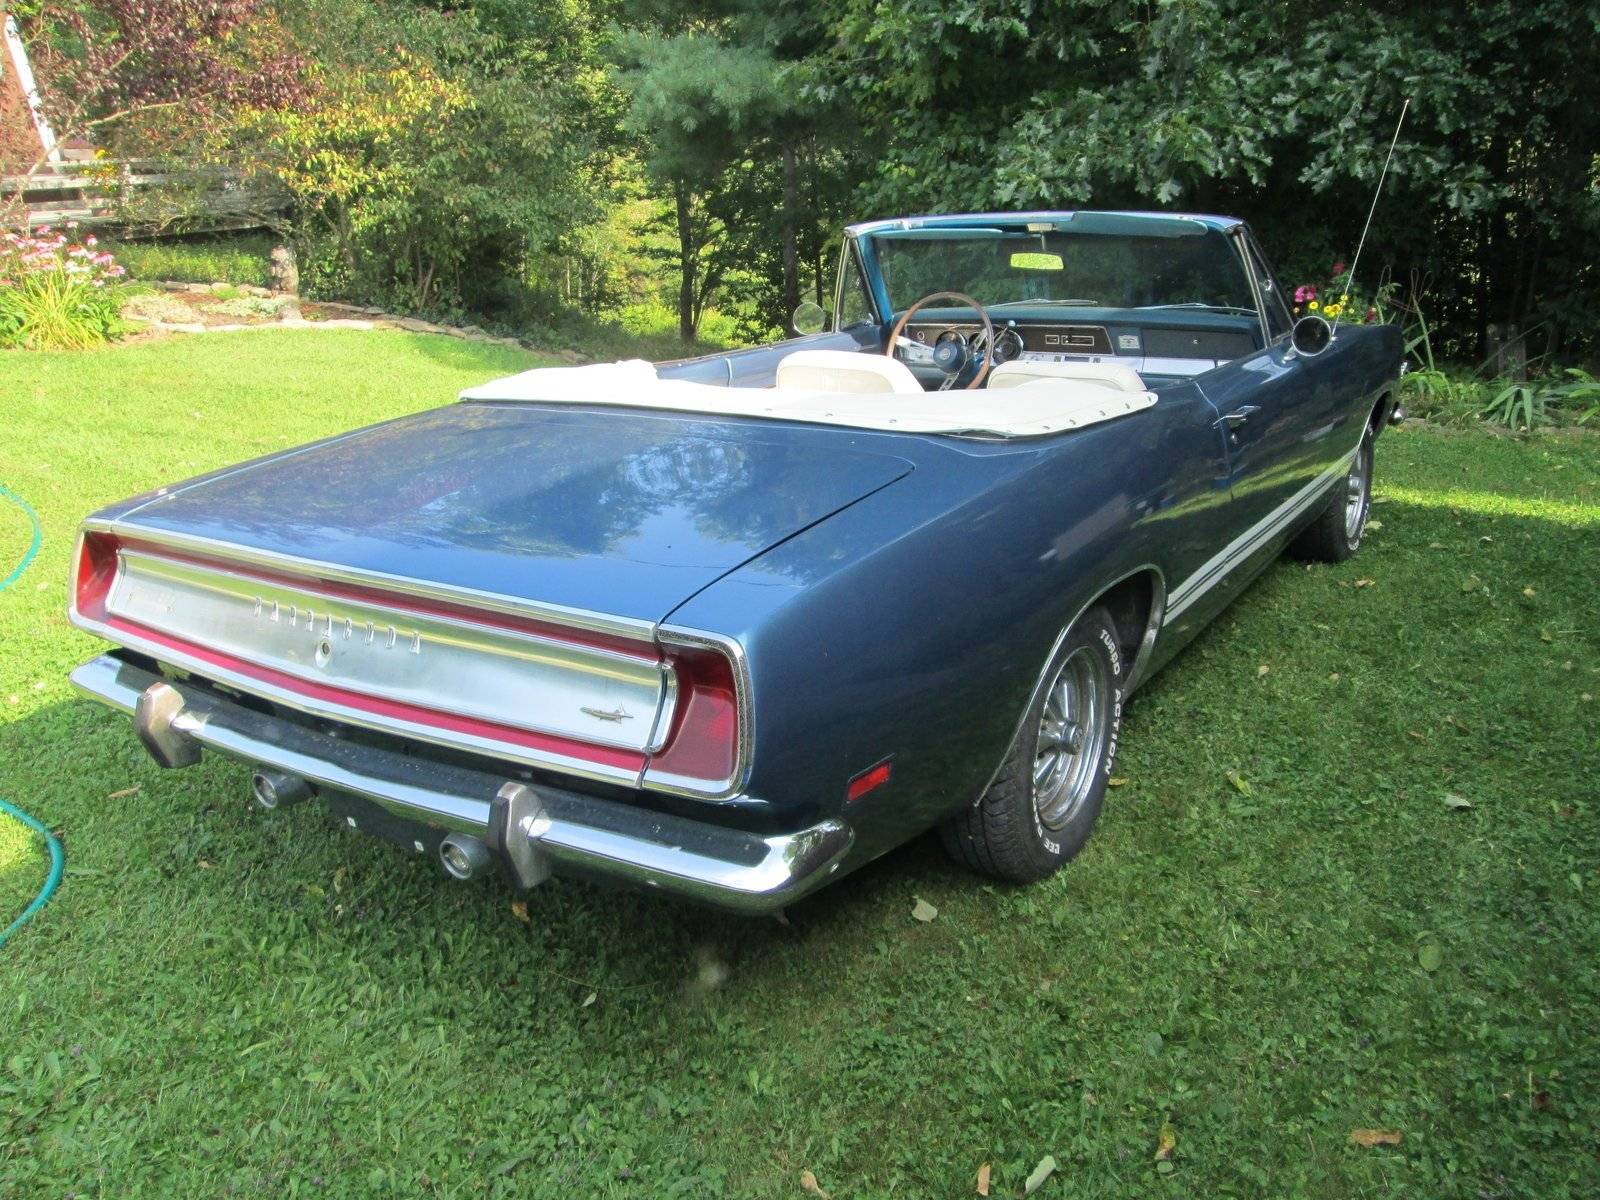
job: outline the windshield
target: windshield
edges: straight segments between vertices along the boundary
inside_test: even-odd
[[[1036,231],[1014,228],[892,230],[869,239],[894,310],[903,311],[922,296],[939,291],[962,291],[988,307],[1033,305],[1124,309],[1177,306],[1235,309],[1255,315],[1254,296],[1233,240],[1220,231],[1190,222],[1167,220],[1147,222],[1161,232],[1150,235],[1130,231],[1136,219],[1124,219],[1115,233],[1063,228]]]

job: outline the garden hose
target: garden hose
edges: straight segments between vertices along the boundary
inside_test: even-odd
[[[20,509],[28,520],[31,527],[30,544],[18,563],[0,582],[0,591],[4,590],[17,580],[37,555],[42,541],[42,527],[37,515],[28,502],[5,486],[0,483],[0,498],[10,502]]]
[[[64,869],[64,853],[59,841],[41,821],[0,797],[0,810],[14,818],[45,839],[50,855],[50,869],[43,887],[21,914],[0,932],[1,946],[45,905],[59,886]],[[1,592],[17,580],[37,555],[42,541],[42,529],[36,511],[21,497],[0,483],[0,498],[10,502],[19,508],[30,522],[31,536],[28,548],[17,565],[0,582]]]

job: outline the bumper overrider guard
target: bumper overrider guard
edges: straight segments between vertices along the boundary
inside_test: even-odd
[[[204,748],[309,785],[333,802],[346,796],[376,807],[398,821],[438,831],[445,841],[476,849],[479,842],[516,887],[530,888],[555,872],[608,878],[747,913],[773,912],[819,886],[837,870],[854,837],[846,823],[830,819],[792,833],[764,836],[613,802],[556,787],[513,780],[476,769],[413,756],[329,735],[234,702],[204,686],[171,680],[114,654],[105,654],[75,669],[70,680],[80,693],[133,716],[139,739],[164,768],[194,765]]]

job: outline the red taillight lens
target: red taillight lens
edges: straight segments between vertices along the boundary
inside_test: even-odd
[[[737,691],[733,663],[723,654],[713,650],[668,648],[668,657],[677,675],[678,693],[675,717],[663,749],[653,756],[644,776],[647,783],[661,776],[671,776],[704,784],[713,789],[730,784],[737,770],[740,732]]]
[[[75,611],[85,617],[96,620],[104,620],[106,602],[118,565],[118,541],[113,535],[97,532],[87,532],[81,537],[75,566],[72,602]]]

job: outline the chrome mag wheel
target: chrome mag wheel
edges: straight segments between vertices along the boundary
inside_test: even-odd
[[[1356,455],[1347,478],[1344,517],[1345,535],[1352,547],[1359,542],[1364,528],[1370,501],[1370,482],[1372,462],[1372,446],[1370,440],[1364,440]]]
[[[1049,829],[1058,830],[1072,818],[1092,792],[1108,735],[1114,699],[1109,671],[1102,657],[1089,647],[1081,647],[1064,662],[1050,686],[1038,729],[1033,769],[1034,801],[1040,821]]]

